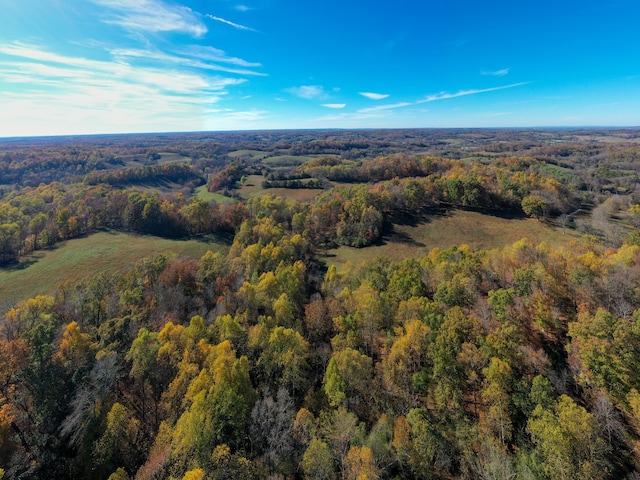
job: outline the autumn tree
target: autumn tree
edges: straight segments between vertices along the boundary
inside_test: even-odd
[[[548,209],[548,203],[541,196],[537,195],[530,195],[523,198],[521,203],[522,209],[525,214],[533,218],[539,219],[544,216]]]
[[[372,376],[372,360],[367,356],[351,348],[347,348],[334,354],[327,367],[323,381],[324,389],[330,404],[334,406],[347,405],[364,415],[369,405],[370,389],[370,384]]]
[[[607,478],[609,468],[606,457],[608,446],[600,436],[593,416],[582,407],[578,405],[568,396],[561,395],[551,409],[546,409],[540,405],[535,409],[527,424],[527,430],[531,436],[535,449],[536,454],[540,456],[545,473],[552,479],[581,478],[588,478],[601,479]]]

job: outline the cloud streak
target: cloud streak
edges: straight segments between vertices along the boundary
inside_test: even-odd
[[[43,134],[78,133],[101,133],[135,131],[155,131],[166,130],[168,125],[178,125],[181,130],[196,130],[204,128],[201,123],[213,106],[219,102],[229,93],[229,89],[246,81],[242,78],[215,75],[186,68],[177,62],[159,67],[140,63],[137,55],[113,55],[112,60],[101,61],[57,54],[39,46],[16,43],[0,43],[0,85],[4,86],[0,94],[0,102],[7,111],[17,112],[9,118],[0,119],[0,131],[4,135],[20,134],[35,127]],[[241,121],[238,112],[215,114],[215,121],[220,123],[217,128],[223,127],[222,119]]]
[[[508,74],[510,69],[511,68],[504,68],[506,69],[502,69],[493,71],[484,71],[486,70],[481,71],[481,75],[488,76],[504,76]]]
[[[401,102],[399,103],[387,105],[382,105],[374,107],[366,108],[358,110],[359,113],[367,113],[379,111],[386,110],[394,109],[408,106],[413,105],[412,103],[408,102]]]
[[[107,15],[103,22],[118,25],[129,30],[148,32],[180,32],[196,37],[202,37],[208,30],[196,13],[186,6],[171,5],[159,0],[89,0],[93,3],[111,10],[111,14]]]
[[[215,16],[210,14],[206,14],[206,17],[215,21],[217,21],[241,30],[254,32],[258,32],[258,31],[252,28],[239,24],[233,22],[220,17]]]
[[[482,89],[462,90],[455,93],[443,92],[425,97],[425,98],[417,101],[418,104],[449,99],[454,98],[471,95],[476,95],[478,94],[496,91],[513,88],[526,85],[530,82],[520,82],[512,84],[503,86]]]
[[[225,78],[165,67],[159,68],[141,65],[135,65],[122,61],[121,51],[115,50],[114,61],[102,61],[55,54],[37,46],[15,43],[0,45],[0,54],[16,57],[17,61],[0,63],[0,74],[5,78],[10,74],[18,72],[22,75],[31,78],[36,82],[40,79],[54,82],[63,77],[69,85],[85,82],[111,86],[116,82],[124,86],[128,84],[153,86],[163,91],[196,94],[212,90],[219,90],[221,86],[243,83],[244,79]],[[129,59],[139,57],[143,52],[129,52]]]
[[[343,104],[337,104],[333,103],[335,104],[322,104],[323,107],[334,109],[341,109],[346,107],[346,104],[342,103]]]
[[[383,94],[371,92],[359,92],[359,94],[367,98],[374,100],[380,100],[389,97],[389,94]]]
[[[236,68],[234,66],[259,67],[260,63],[251,63],[235,57],[227,57],[223,51],[210,47],[191,46],[191,47],[177,51],[173,55],[156,50],[148,49],[121,48],[111,49],[109,51],[114,58],[124,63],[127,63],[133,60],[141,60],[149,62],[156,62],[163,68],[170,64],[182,67],[186,66],[198,69],[209,70],[241,75],[264,76],[267,74],[243,68]],[[233,65],[234,67],[230,67],[225,65],[220,65],[220,63]]]

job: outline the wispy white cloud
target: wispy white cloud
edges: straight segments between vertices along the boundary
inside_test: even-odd
[[[367,98],[374,100],[380,100],[389,97],[389,94],[383,94],[371,92],[359,92],[359,94]]]
[[[309,100],[313,99],[322,98],[326,95],[323,87],[316,85],[304,85],[297,87],[293,87],[286,89],[287,92],[295,96],[305,99]]]
[[[366,108],[358,110],[359,113],[366,113],[392,109],[404,107],[412,105],[412,103],[408,102],[401,102],[399,103],[387,105],[382,105],[374,107]]]
[[[190,94],[196,94],[208,91],[219,90],[227,86],[244,82],[244,79],[228,78],[207,75],[165,66],[158,68],[141,65],[133,65],[116,57],[114,61],[89,60],[79,57],[65,56],[50,52],[40,47],[16,43],[0,44],[0,53],[19,59],[17,61],[0,63],[0,73],[4,76],[17,73],[37,81],[42,80],[54,82],[63,77],[68,85],[79,84],[94,84],[100,86],[113,86],[114,82],[124,84],[152,86],[163,91]]]
[[[204,60],[208,60],[216,62],[222,62],[244,67],[260,67],[261,63],[250,62],[234,57],[228,57],[224,51],[211,46],[191,45],[175,52],[183,55],[192,56]]]
[[[17,112],[10,117],[0,118],[0,131],[2,135],[17,135],[35,131],[46,134],[176,130],[202,130],[202,118],[229,93],[229,89],[246,81],[242,78],[214,75],[181,67],[178,63],[165,65],[161,68],[140,63],[136,56],[118,57],[103,61],[56,54],[38,46],[13,43],[0,43],[0,103],[5,111]],[[240,121],[237,113],[224,113],[215,118],[227,118],[235,122]]]
[[[264,110],[260,110],[254,109],[255,110],[241,111],[232,111],[226,112],[225,118],[232,121],[243,122],[255,122],[263,119],[268,112]]]
[[[322,104],[323,107],[334,109],[341,109],[346,107],[346,104],[343,103],[339,104],[333,103],[331,104]]]
[[[217,64],[223,63],[253,67],[260,66],[258,63],[250,63],[238,58],[231,57],[227,57],[223,51],[210,47],[192,46],[170,54],[152,49],[127,49],[123,48],[109,49],[114,58],[126,63],[133,59],[158,62],[163,68],[170,64],[176,65],[182,67],[187,66],[199,69],[211,70],[241,75],[251,75],[264,76],[265,74],[252,70],[235,68]]]
[[[181,32],[197,37],[201,37],[207,32],[207,28],[196,13],[188,7],[179,5],[171,5],[161,0],[90,0],[95,4],[105,7],[112,11],[104,17],[104,22],[121,26],[129,30],[148,32]]]
[[[481,75],[488,76],[504,76],[508,74],[510,69],[511,68],[504,68],[506,69],[501,69],[493,71],[487,71],[485,70],[481,71]]]
[[[530,82],[520,82],[512,84],[503,86],[481,89],[463,90],[455,93],[443,92],[436,94],[430,95],[418,101],[417,103],[423,103],[442,100],[460,97],[464,96],[473,95],[495,91],[518,87],[528,84]]]
[[[9,43],[0,43],[0,54],[3,54],[16,57],[21,57],[30,60],[35,60],[63,64],[75,67],[90,68],[100,68],[104,66],[104,62],[78,57],[67,57],[51,52],[20,42],[13,42]]]
[[[233,27],[237,29],[248,31],[257,32],[255,29],[242,25],[233,22],[220,17],[214,16],[210,14],[206,14],[206,17],[211,19],[228,25]]]
[[[319,126],[328,126],[342,128],[361,128],[363,123],[382,127],[388,124],[389,118],[392,116],[390,112],[371,112],[367,113],[338,113],[325,115],[311,119],[306,123],[315,128]]]
[[[245,5],[237,5],[236,4],[235,9],[239,11],[244,12],[251,10],[251,8]]]

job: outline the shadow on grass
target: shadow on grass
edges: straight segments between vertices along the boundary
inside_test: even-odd
[[[379,241],[374,244],[377,245],[383,245],[389,242],[404,244],[416,247],[425,247],[425,244],[416,240],[409,235],[403,232],[398,232],[392,227],[390,231],[383,235]]]
[[[501,209],[474,207],[466,207],[450,206],[448,207],[436,207],[428,208],[415,212],[408,212],[404,214],[393,218],[391,223],[403,226],[408,226],[415,227],[419,225],[427,224],[439,218],[451,217],[456,210],[479,213],[485,215],[510,220],[522,220],[528,218],[523,212],[511,209]]]
[[[415,212],[404,212],[403,214],[394,216],[391,220],[392,223],[398,225],[415,227],[419,225],[429,223],[435,219],[446,217],[451,215],[451,209],[436,207],[419,210]]]
[[[234,234],[229,232],[217,232],[209,234],[190,237],[186,237],[182,240],[188,241],[189,240],[194,240],[203,243],[220,243],[229,246],[233,245]]]
[[[33,253],[23,257],[18,261],[17,261],[0,266],[0,272],[8,272],[21,271],[26,269],[38,262],[38,261],[44,257],[44,253],[40,252],[41,253]]]

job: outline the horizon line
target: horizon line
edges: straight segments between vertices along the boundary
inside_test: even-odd
[[[73,133],[57,134],[0,136],[0,141],[31,139],[58,139],[84,137],[131,136],[160,135],[185,135],[208,134],[241,133],[266,132],[286,132],[341,131],[366,131],[423,130],[542,130],[565,130],[586,129],[591,130],[640,129],[640,125],[576,125],[568,126],[539,125],[535,126],[460,126],[452,127],[448,126],[436,127],[329,127],[307,128],[269,128],[247,129],[210,130],[176,131],[165,130],[159,131],[121,132],[91,133]]]

